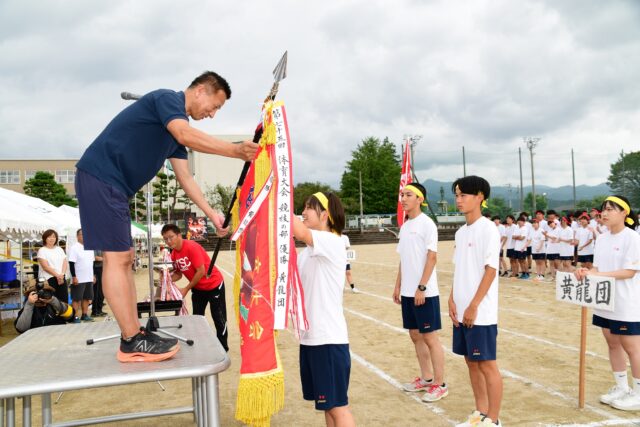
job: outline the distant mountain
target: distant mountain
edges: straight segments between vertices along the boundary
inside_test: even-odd
[[[543,185],[536,185],[536,194],[546,194],[550,208],[568,208],[573,206],[573,186],[552,187]],[[422,183],[427,190],[428,198],[432,203],[441,200],[441,188],[444,188],[444,198],[451,204],[455,202],[451,190],[452,182],[445,182],[428,179]],[[582,185],[576,186],[576,200],[587,199],[591,199],[596,196],[611,194],[611,190],[607,184],[603,183],[595,186],[590,186]],[[510,198],[514,207],[519,206],[519,187],[496,186],[491,188],[491,197],[503,197],[507,202]],[[531,186],[523,186],[523,194],[526,196],[531,190]]]

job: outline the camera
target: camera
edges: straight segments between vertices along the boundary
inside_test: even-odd
[[[39,299],[45,299],[47,300],[52,298],[53,297],[53,293],[50,289],[45,289],[45,285],[43,282],[39,282],[37,283],[36,284],[36,292]]]

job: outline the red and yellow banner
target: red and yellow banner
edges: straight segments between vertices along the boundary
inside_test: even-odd
[[[399,187],[399,191],[397,209],[397,219],[398,227],[402,226],[404,222],[405,214],[401,204],[401,193],[404,187],[408,184],[412,182],[411,160],[411,156],[410,141],[406,140],[403,152],[402,166]]]
[[[236,419],[253,426],[269,426],[271,416],[284,407],[284,375],[276,345],[276,329],[286,328],[288,314],[295,316],[295,326],[305,324],[302,290],[298,278],[295,247],[291,230],[292,206],[292,189],[290,148],[284,105],[280,102],[267,102],[263,109],[262,134],[256,159],[252,163],[238,195],[237,203],[234,209],[234,226],[236,230],[232,238],[236,241],[235,305],[241,339],[241,373],[237,396]]]

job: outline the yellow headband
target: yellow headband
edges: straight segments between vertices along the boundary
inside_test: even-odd
[[[605,199],[605,201],[610,201],[615,203],[621,207],[623,207],[622,208],[626,215],[629,215],[631,211],[630,206],[623,200],[617,197],[613,196],[610,196]],[[628,216],[625,220],[626,224],[633,225],[634,223],[633,219],[629,217]]]
[[[408,189],[413,192],[419,197],[423,198],[423,203],[422,201],[421,206],[428,206],[426,202],[424,202],[425,198],[425,197],[421,190],[415,186],[411,184],[406,184],[408,185],[405,185],[404,189]]]
[[[333,220],[329,211],[328,206],[329,206],[328,199],[322,192],[318,192],[313,194],[314,197],[316,197],[326,212],[327,210],[329,220],[333,223]]]

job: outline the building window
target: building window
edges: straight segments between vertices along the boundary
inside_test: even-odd
[[[0,170],[0,184],[20,184],[20,171],[18,170]]]
[[[58,170],[57,169],[55,179],[56,177],[56,182],[63,184],[69,184],[74,183],[75,175],[75,170]]]
[[[25,182],[30,179],[34,178],[35,174],[38,172],[43,172],[52,173],[48,170],[25,170],[24,175]]]

